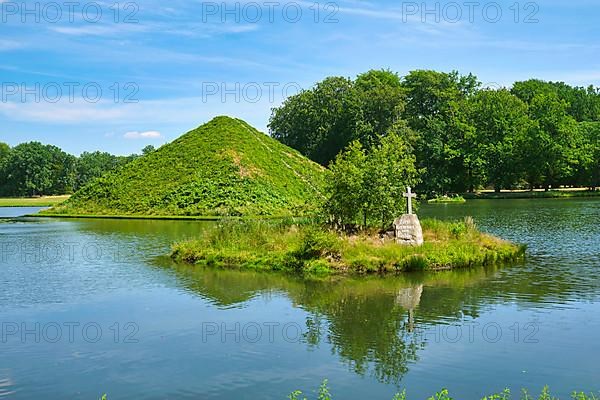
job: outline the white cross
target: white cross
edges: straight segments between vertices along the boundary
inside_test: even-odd
[[[407,193],[404,193],[402,196],[407,198],[407,202],[408,214],[412,214],[412,199],[417,197],[417,195],[413,193],[412,194],[411,187],[407,187]]]

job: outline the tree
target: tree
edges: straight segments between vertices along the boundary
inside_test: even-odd
[[[6,195],[6,180],[8,175],[8,171],[6,169],[6,164],[8,160],[11,150],[9,146],[5,143],[0,142],[0,195]]]
[[[355,83],[355,87],[360,109],[360,118],[358,118],[356,132],[353,138],[358,140],[367,148],[377,144],[401,119],[405,104],[405,93],[399,75],[388,70],[372,70],[357,76]]]
[[[51,184],[47,191],[43,194],[58,195],[71,193],[75,190],[76,178],[77,158],[72,155],[66,153],[56,146],[47,145],[46,148],[48,153],[48,157],[47,161],[51,176]]]
[[[313,89],[304,91],[287,99],[281,107],[274,109],[270,119],[269,128],[272,136],[281,142],[297,150],[314,161],[326,166],[344,148],[352,141],[355,133],[356,120],[359,113],[358,102],[353,81],[342,77],[330,77],[318,83]]]
[[[325,214],[339,227],[345,228],[354,224],[358,224],[363,227],[380,225],[384,227],[395,217],[406,211],[404,199],[402,194],[407,186],[414,186],[418,179],[418,173],[415,167],[415,159],[401,135],[391,132],[383,138],[379,144],[367,152],[360,142],[354,140],[344,152],[340,154],[332,164],[326,191],[328,197],[325,206]]]
[[[395,132],[387,135],[382,139],[380,144],[373,148],[367,157],[367,170],[365,178],[365,190],[369,192],[364,195],[371,202],[370,212],[373,220],[381,223],[381,227],[385,228],[395,217],[407,212],[405,200],[403,194],[408,186],[414,187],[418,181],[418,172],[415,165],[416,161],[411,148],[404,140],[405,135]]]
[[[517,82],[513,85],[512,93],[530,105],[536,95],[556,96],[560,100],[566,102],[567,106],[567,113],[578,122],[587,121],[600,121],[600,93],[595,87],[591,85],[586,88],[582,87],[573,87],[563,82],[548,82],[536,79],[533,79],[525,81]]]
[[[388,70],[372,70],[358,76],[354,81],[346,78],[336,77],[329,77],[318,83],[313,89],[304,91],[287,99],[281,107],[273,109],[269,126],[272,136],[283,143],[296,149],[313,160],[326,166],[352,141],[357,140],[367,149],[375,145],[397,124],[401,121],[405,95],[398,75]]]
[[[529,176],[528,181],[532,185],[541,183],[546,189],[559,184],[574,174],[574,166],[577,162],[576,143],[576,136],[577,124],[573,117],[567,114],[568,105],[564,100],[560,100],[556,94],[537,94],[531,101],[529,112],[530,116],[537,124],[532,133],[528,137],[523,149],[529,160],[527,170]]]
[[[593,190],[600,186],[600,122],[588,123],[590,122],[579,123],[578,128],[582,142],[580,147],[579,156],[580,161],[577,176],[579,183],[588,187]]]
[[[146,145],[142,150],[142,155],[147,155],[155,151],[156,150],[154,146],[152,145]]]
[[[2,165],[8,157],[10,152],[10,147],[8,144],[1,142],[0,143],[0,165]]]
[[[365,189],[365,176],[367,168],[367,158],[362,145],[357,140],[350,144],[346,150],[338,155],[335,160],[330,166],[331,174],[328,175],[327,188],[326,186],[327,200],[325,203],[325,210],[326,216],[332,220],[332,222],[340,227],[344,228],[348,225],[356,223],[359,217],[359,213],[364,212],[365,205],[369,200],[364,198],[368,195]]]
[[[31,142],[18,145],[13,148],[5,165],[5,169],[7,172],[5,187],[8,195],[15,196],[32,196],[44,194],[52,186],[52,174],[49,165],[50,153],[47,147],[38,142]]]
[[[92,153],[86,152],[82,153],[77,162],[76,187],[78,189],[84,186],[91,181],[118,167],[127,163],[129,159],[125,157],[118,157],[105,152],[96,151]]]
[[[403,85],[406,91],[406,106],[403,114],[410,127],[419,133],[416,149],[417,166],[425,171],[420,189],[428,193],[447,193],[453,191],[464,191],[474,186],[473,177],[474,162],[467,157],[473,131],[467,120],[466,100],[474,94],[479,84],[475,76],[471,75],[461,76],[456,72],[446,73],[427,70],[417,70],[409,73],[403,80]]]
[[[476,130],[474,151],[481,161],[480,165],[487,185],[491,185],[497,191],[503,188],[512,188],[520,179],[524,165],[521,159],[520,147],[524,144],[526,137],[531,131],[532,123],[528,115],[528,109],[525,103],[505,89],[499,90],[482,90],[473,97],[470,118]]]

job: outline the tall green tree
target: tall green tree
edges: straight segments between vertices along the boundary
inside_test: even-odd
[[[526,104],[507,90],[483,90],[477,93],[472,99],[471,113],[470,117],[476,132],[474,153],[479,157],[485,184],[491,186],[498,192],[503,188],[513,188],[522,176],[523,169],[528,162],[527,160],[522,160],[522,153],[520,149],[524,144],[528,135],[532,129],[533,125],[528,115],[528,109]]]
[[[44,194],[49,190],[52,185],[52,173],[49,165],[50,153],[49,149],[45,146],[38,142],[32,142],[17,145],[13,148],[5,165],[5,169],[7,173],[5,186],[7,194],[13,196],[32,196]]]
[[[314,88],[302,92],[287,99],[281,107],[273,109],[269,127],[272,136],[283,143],[296,149],[313,160],[327,166],[351,141],[358,140],[367,149],[379,143],[382,138],[401,124],[402,112],[404,108],[405,94],[399,76],[388,70],[372,70],[358,76],[355,80],[338,77],[330,77],[316,84]],[[401,130],[409,135],[409,131]],[[406,139],[411,140],[410,134]]]
[[[579,148],[579,168],[577,174],[577,182],[582,185],[588,187],[593,190],[600,186],[600,122],[584,122],[579,124],[578,128],[582,142]]]
[[[420,189],[429,193],[446,193],[454,191],[463,191],[474,186],[473,171],[476,162],[467,156],[469,148],[472,144],[473,129],[469,124],[466,111],[467,101],[476,91],[479,83],[474,75],[461,76],[456,72],[448,73],[426,70],[417,70],[409,73],[403,80],[403,85],[406,91],[406,106],[404,112],[404,117],[412,128],[419,133],[416,149],[417,166],[425,171]]]
[[[329,77],[315,85],[313,89],[303,91],[298,94],[288,98],[281,107],[274,109],[270,119],[269,128],[272,136],[281,142],[295,149],[315,161],[326,166],[344,148],[354,139],[357,117],[360,115],[358,101],[352,80],[341,77]]]
[[[48,152],[48,168],[50,169],[51,177],[51,186],[45,194],[57,195],[73,193],[76,185],[76,178],[77,158],[74,156],[66,153],[56,146],[47,145],[46,148]]]
[[[556,186],[563,182],[574,173],[573,169],[577,162],[576,142],[577,124],[574,118],[567,114],[568,104],[553,93],[548,94],[537,94],[531,101],[529,108],[530,117],[535,121],[537,125],[528,137],[523,149],[529,160],[526,170],[528,177],[528,182],[532,185],[541,185],[547,189],[551,186]]]
[[[388,70],[372,70],[357,76],[355,83],[355,88],[358,98],[360,113],[357,123],[356,131],[352,138],[359,140],[367,148],[378,144],[382,138],[400,122],[405,104],[405,93],[399,75]]]

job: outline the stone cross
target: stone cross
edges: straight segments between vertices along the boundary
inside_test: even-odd
[[[407,205],[408,213],[409,215],[413,214],[412,209],[412,199],[417,197],[417,195],[413,193],[412,194],[411,187],[407,187],[407,193],[404,193],[403,196],[407,198]]]

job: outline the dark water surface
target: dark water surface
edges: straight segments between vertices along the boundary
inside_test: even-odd
[[[172,242],[199,234],[209,223],[175,221],[48,220],[24,219],[0,220],[0,398],[31,399],[95,399],[105,392],[112,399],[284,399],[293,389],[301,389],[311,398],[320,381],[327,378],[337,399],[390,399],[395,392],[406,387],[410,398],[421,399],[446,386],[457,398],[472,399],[509,386],[515,393],[524,386],[536,391],[546,384],[565,399],[571,390],[600,391],[600,200],[522,200],[472,201],[464,205],[423,206],[420,217],[461,218],[470,214],[482,229],[529,246],[527,261],[521,265],[420,275],[410,274],[395,277],[337,278],[325,281],[307,281],[278,274],[207,270],[173,265],[163,257]],[[0,218],[19,215],[8,209],[0,209]]]

